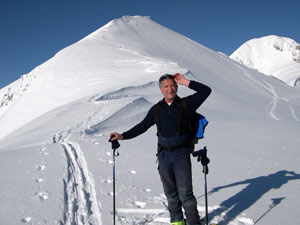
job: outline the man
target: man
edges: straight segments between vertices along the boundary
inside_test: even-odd
[[[160,77],[159,82],[159,86],[164,98],[157,104],[152,107],[147,114],[144,120],[129,130],[121,134],[117,133],[110,134],[113,140],[124,140],[133,138],[147,131],[152,125],[156,124],[158,130],[157,134],[158,138],[158,168],[163,187],[168,203],[168,209],[170,213],[171,221],[171,225],[184,225],[182,207],[184,208],[187,219],[188,225],[201,225],[200,219],[197,208],[197,203],[193,193],[192,180],[192,174],[190,154],[193,150],[194,146],[192,140],[191,130],[189,128],[189,118],[192,118],[198,108],[206,99],[211,94],[211,89],[206,85],[186,79],[182,74],[177,73],[173,75],[167,74]],[[177,96],[178,84],[188,87],[197,92],[193,94],[182,99]],[[182,110],[182,102],[184,99],[186,106],[186,110]]]

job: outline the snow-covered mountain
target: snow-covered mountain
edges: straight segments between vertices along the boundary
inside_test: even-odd
[[[236,50],[230,57],[232,59],[251,68],[256,69],[260,72],[265,74],[274,76],[291,86],[300,86],[300,44],[289,38],[272,35],[264,37],[250,40],[245,43]]]
[[[180,71],[183,72],[187,69],[182,69],[174,62],[168,60],[158,51],[154,54],[154,49],[161,49],[162,52],[164,46],[169,46],[169,50],[174,43],[169,42],[170,31],[155,24],[146,18],[138,17],[136,22],[128,19],[128,17],[125,17],[111,22],[79,42],[60,51],[55,56],[26,75],[22,76],[21,79],[1,90],[0,95],[1,102],[0,115],[0,123],[6,128],[0,130],[0,138],[35,118],[50,110],[74,100],[93,95],[94,93],[103,94],[121,87],[131,85],[133,80],[136,85],[155,80],[167,67],[170,72]],[[146,39],[148,34],[161,31],[162,35],[151,41]],[[142,25],[138,22],[140,20],[144,21]],[[140,33],[144,36],[140,37],[136,34]],[[117,87],[113,84],[118,81]],[[133,32],[125,32],[129,29]],[[139,68],[137,71],[131,68]],[[145,39],[146,43],[140,42]],[[123,46],[129,46],[127,49]],[[128,73],[129,77],[124,75]]]
[[[4,203],[0,209],[0,224],[89,224],[106,225],[112,223],[112,157],[108,134],[113,131],[122,132],[139,122],[146,114],[150,107],[162,98],[157,82],[161,74],[180,72],[190,79],[205,83],[213,89],[212,94],[199,110],[210,122],[206,129],[205,138],[197,148],[207,145],[210,171],[208,176],[209,200],[209,218],[218,224],[245,225],[261,224],[288,225],[300,224],[298,212],[300,193],[299,147],[300,143],[300,89],[291,87],[273,77],[269,77],[238,63],[152,21],[149,17],[135,16],[125,16],[111,22],[74,44],[58,52],[55,56],[0,91],[0,202]],[[122,225],[141,224],[163,225],[169,223],[165,197],[159,180],[155,155],[156,151],[156,127],[131,141],[121,141],[120,155],[116,160],[117,192],[117,223]],[[197,198],[200,214],[204,216],[203,176],[201,166],[193,159],[194,191]],[[179,87],[179,96],[185,96],[194,92],[185,87]]]

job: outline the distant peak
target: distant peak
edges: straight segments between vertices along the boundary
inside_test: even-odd
[[[239,47],[230,57],[230,58],[247,66],[251,68],[256,69],[261,72],[268,75],[272,75],[282,80],[288,84],[292,86],[299,82],[300,62],[300,46],[297,42],[290,38],[286,37],[282,37],[274,35],[270,35],[264,37],[252,39],[248,41]]]
[[[299,44],[294,40],[290,38],[286,37],[282,37],[274,35],[270,35],[268,36],[262,37],[258,39],[253,39],[245,43],[248,45],[256,46],[258,45],[254,42],[258,42],[262,45],[269,46],[271,46],[276,50],[280,52],[289,52],[289,53],[294,61],[298,63],[300,63],[300,44]]]

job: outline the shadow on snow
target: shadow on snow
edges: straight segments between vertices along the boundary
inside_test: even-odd
[[[222,221],[218,222],[218,225],[224,225],[235,219],[239,215],[245,210],[247,209],[260,199],[261,197],[272,189],[279,189],[285,184],[292,180],[300,179],[300,174],[290,171],[282,170],[275,173],[271,174],[267,176],[262,176],[230,184],[224,186],[220,186],[212,189],[209,194],[220,191],[221,189],[233,187],[238,185],[242,185],[247,184],[247,186],[236,194],[225,200],[221,203],[219,208],[214,210],[209,214],[209,218],[213,218],[216,216],[222,216]],[[260,220],[277,205],[281,203],[281,201],[286,197],[281,197],[279,198],[271,198],[272,202],[269,206],[269,209],[264,212],[254,223],[256,223]],[[224,216],[222,215],[224,212]]]

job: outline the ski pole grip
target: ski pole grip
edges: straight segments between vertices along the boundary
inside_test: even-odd
[[[210,161],[208,157],[207,156],[207,150],[206,146],[202,149],[194,152],[191,154],[195,157],[197,157],[197,161],[200,162],[201,162],[202,166],[206,166],[208,165]]]
[[[193,157],[197,157],[197,161],[200,162],[202,158],[206,158],[207,156],[207,150],[206,145],[204,148],[199,150],[192,153]]]
[[[113,134],[109,140],[110,143],[111,141],[112,145],[112,149],[115,150],[120,147],[120,145],[118,141],[119,140],[113,140],[112,142],[112,138],[113,138],[116,136],[114,135]]]

